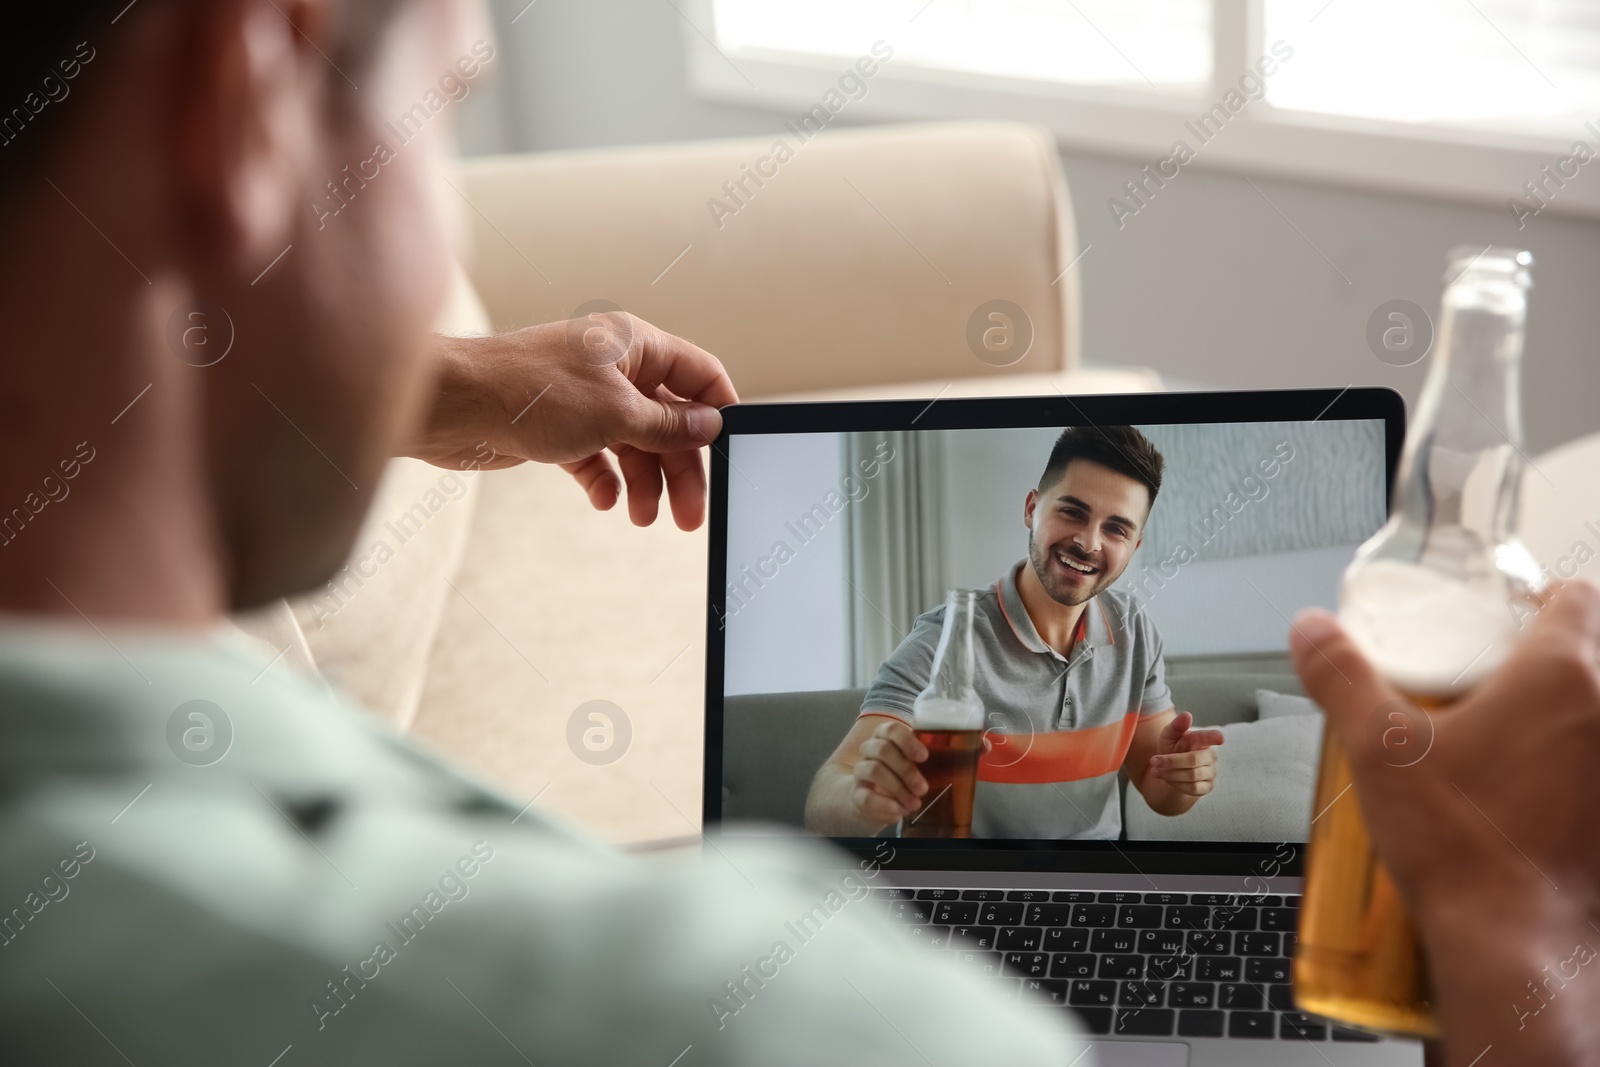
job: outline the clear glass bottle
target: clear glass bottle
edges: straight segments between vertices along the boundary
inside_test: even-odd
[[[973,629],[977,592],[957,589],[948,592],[940,637],[935,651],[930,680],[913,702],[913,729],[929,754],[919,768],[930,786],[919,810],[901,820],[901,837],[970,838],[979,759],[983,748],[983,705],[974,685],[976,671]]]
[[[1520,372],[1532,256],[1524,250],[1457,248],[1449,256],[1435,359],[1407,433],[1388,522],[1358,550],[1342,579],[1340,621],[1377,669],[1407,697],[1411,704],[1375,709],[1368,735],[1383,760],[1400,767],[1427,757],[1432,715],[1464,695],[1502,662],[1535,608],[1544,584],[1539,568],[1516,534],[1517,501],[1523,465]],[[1438,1037],[1417,929],[1375,854],[1355,796],[1344,796],[1352,782],[1347,751],[1325,730],[1294,969],[1294,994],[1300,1009],[1373,1032],[1424,1038]]]

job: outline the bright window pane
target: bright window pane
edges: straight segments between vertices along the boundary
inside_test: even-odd
[[[1197,89],[1209,84],[1211,68],[1211,0],[715,0],[717,45],[726,51],[748,48],[851,58],[868,53],[873,42],[881,39],[893,47],[895,67],[920,67],[1068,84],[1154,86],[1164,89]]]
[[[1268,100],[1276,107],[1415,123],[1443,123],[1579,136],[1583,120],[1600,116],[1600,1],[1579,0],[1266,0],[1266,38],[1290,41],[1296,54],[1269,83]]]

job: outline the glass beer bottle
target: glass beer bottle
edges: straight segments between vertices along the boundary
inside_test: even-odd
[[[1366,736],[1382,760],[1399,767],[1424,759],[1432,737],[1431,717],[1470,690],[1504,659],[1544,588],[1541,572],[1515,530],[1522,457],[1519,375],[1532,256],[1522,250],[1453,249],[1441,309],[1437,352],[1405,440],[1390,520],[1358,550],[1342,579],[1340,621],[1373,664],[1408,699],[1373,711]],[[1325,729],[1293,976],[1298,1008],[1371,1032],[1421,1038],[1438,1037],[1420,938],[1387,872],[1377,860],[1351,784],[1348,753],[1331,731]]]
[[[970,838],[978,763],[983,747],[983,705],[974,687],[975,663],[973,624],[977,594],[970,590],[950,590],[947,598],[940,637],[935,652],[930,681],[913,702],[913,731],[929,752],[920,769],[929,786],[920,809],[901,820],[901,836],[915,838]]]

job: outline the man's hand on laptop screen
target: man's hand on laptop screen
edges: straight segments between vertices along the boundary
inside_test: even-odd
[[[1130,778],[1153,810],[1164,815],[1177,815],[1189,810],[1197,800],[1213,790],[1216,774],[1216,754],[1213,748],[1224,743],[1224,734],[1219,729],[1195,729],[1193,715],[1188,712],[1176,713],[1170,710],[1140,724],[1131,745],[1126,765]]]
[[[626,483],[630,519],[642,527],[655,522],[664,488],[677,526],[688,531],[699,527],[705,518],[706,478],[699,451],[721,432],[720,407],[739,401],[721,361],[697,346],[622,311],[607,311],[488,338],[439,337],[441,366],[436,399],[410,455],[441,466],[497,469],[531,461],[559,464],[578,481],[597,510],[609,510],[619,501]]]
[[[1600,755],[1600,587],[1575,581],[1560,588],[1540,611],[1526,636],[1498,672],[1445,712],[1414,719],[1431,732],[1424,755],[1399,767],[1371,724],[1406,706],[1400,692],[1379,676],[1331,614],[1310,609],[1296,618],[1290,646],[1307,692],[1325,711],[1348,751],[1356,794],[1380,857],[1416,918],[1428,951],[1441,1023],[1450,1040],[1451,1062],[1464,1063],[1486,1045],[1512,1048],[1519,1063],[1590,1063],[1570,1050],[1600,1046],[1600,983],[1577,970],[1596,958],[1600,861],[1592,813],[1581,797]],[[1556,1041],[1542,1054],[1531,1041]]]

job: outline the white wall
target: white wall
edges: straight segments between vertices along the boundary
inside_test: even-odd
[[[844,534],[846,517],[842,511],[828,521],[799,525],[799,520],[841,486],[843,437],[835,434],[786,434],[735,437],[730,447],[728,577],[742,588],[739,596],[728,597],[725,685],[726,694],[842,689],[847,683]]]
[[[1081,244],[1094,245],[1078,266],[1084,293],[1084,352],[1090,363],[1152,365],[1172,377],[1226,387],[1388,385],[1415,401],[1428,361],[1403,370],[1381,364],[1362,339],[1367,316],[1381,303],[1399,297],[1436,309],[1445,249],[1457,244],[1522,243],[1537,255],[1526,370],[1529,454],[1600,428],[1600,360],[1594,359],[1600,331],[1600,304],[1591,294],[1600,270],[1600,224],[1544,212],[1520,232],[1504,205],[1465,205],[1296,182],[1255,178],[1260,194],[1237,175],[1205,170],[1202,158],[1119,231],[1104,204],[1143,163],[1068,150],[1062,157],[1075,202]],[[501,106],[503,138],[496,140],[477,122],[468,151],[540,150],[775,133],[783,116],[696,100],[686,86],[681,5],[633,0],[538,0],[494,0],[507,86],[499,99],[483,93],[483,106]]]

